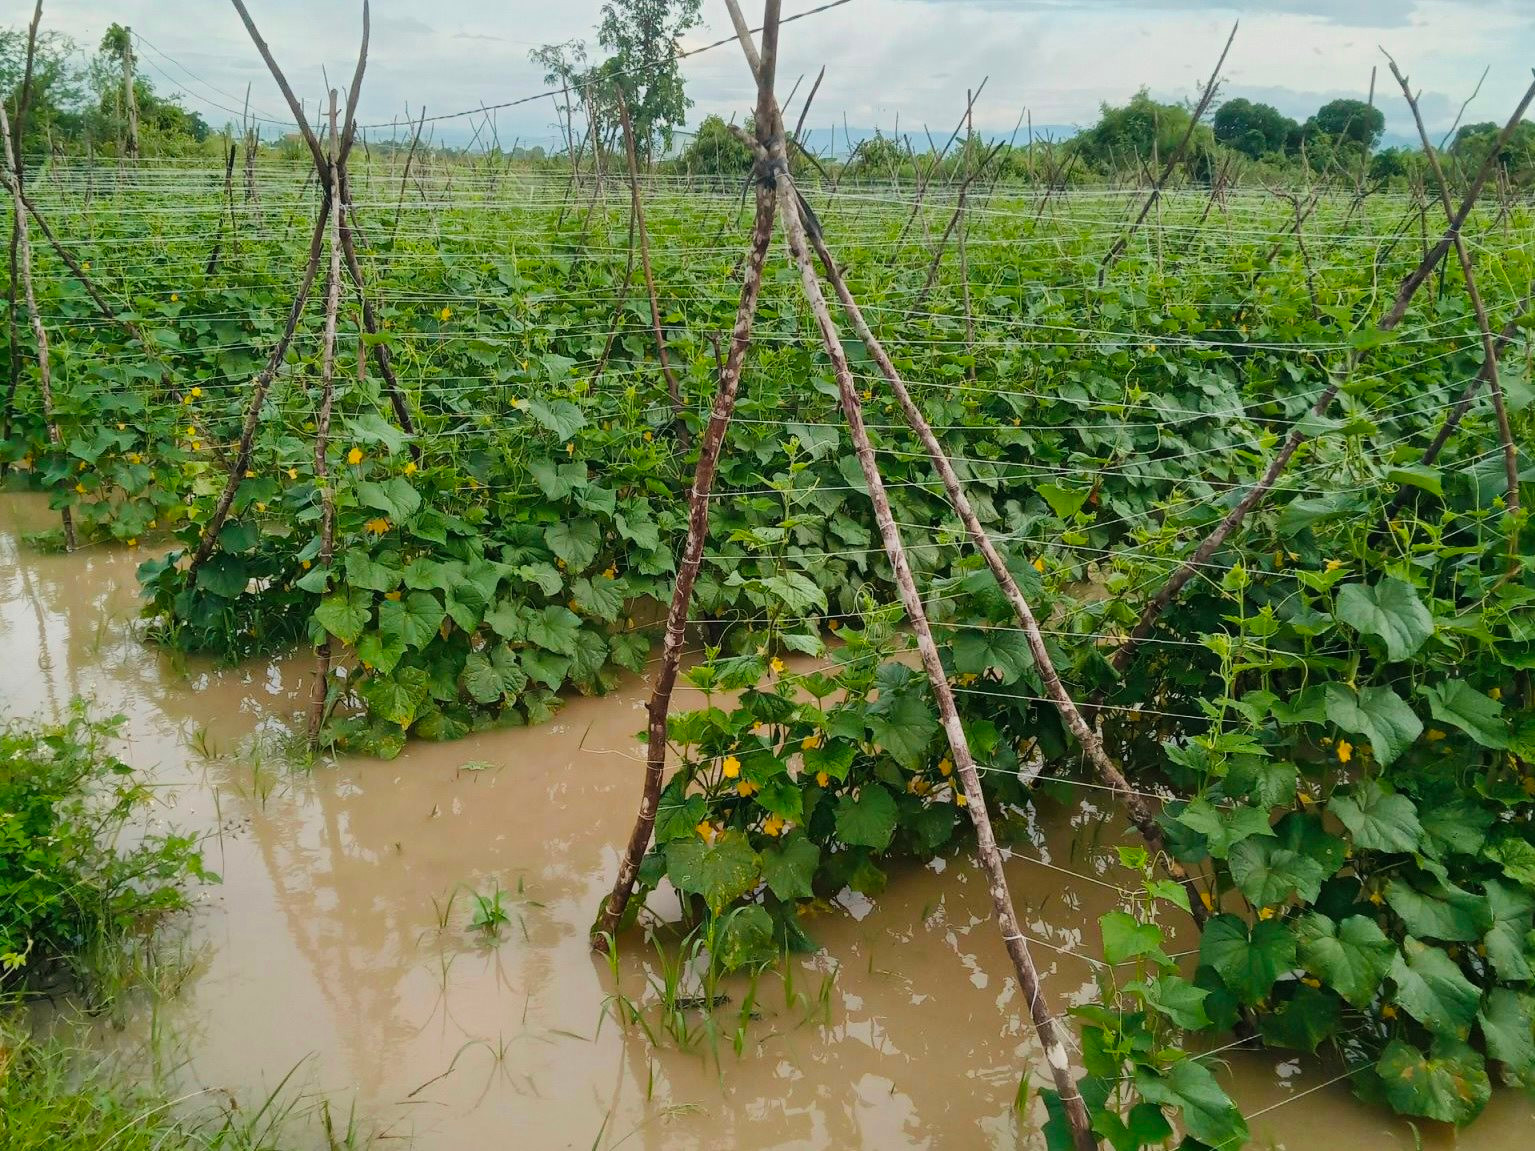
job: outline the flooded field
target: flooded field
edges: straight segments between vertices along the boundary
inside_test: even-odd
[[[205,857],[224,883],[207,889],[192,927],[196,972],[158,1020],[175,1038],[188,1088],[269,1089],[299,1063],[304,1081],[356,1106],[364,1122],[422,1151],[491,1147],[815,1148],[1042,1147],[1037,1101],[1015,1112],[1019,1072],[1042,1065],[972,861],[963,855],[898,872],[875,903],[854,895],[806,924],[824,950],[797,966],[792,1004],[778,975],[764,977],[739,1056],[726,1034],[713,1055],[661,1046],[602,1017],[614,984],[607,962],[589,950],[585,935],[630,825],[640,777],[634,734],[643,724],[641,680],[601,699],[573,698],[553,723],[436,745],[414,740],[395,762],[348,760],[294,773],[274,747],[308,697],[308,659],[222,671],[178,663],[137,640],[134,551],[90,547],[72,556],[37,554],[20,543],[21,530],[50,520],[40,500],[0,494],[0,700],[7,715],[55,715],[79,694],[128,717],[126,757],[163,785],[163,819],[207,836]],[[1091,791],[1074,804],[1041,799],[1029,840],[1015,844],[1010,877],[1046,983],[1061,1005],[1097,998],[1095,917],[1119,901],[1115,817]],[[1414,1147],[1412,1127],[1354,1099],[1338,1065],[1225,1050],[1234,1095],[1250,1117],[1258,1145],[1301,1149]],[[1527,1147],[1533,1106],[1513,1091],[1499,1091],[1486,1115],[1465,1132],[1421,1126],[1424,1146]],[[510,923],[493,946],[470,929],[471,893],[504,889]],[[633,932],[620,962],[620,991],[639,999],[656,954]]]

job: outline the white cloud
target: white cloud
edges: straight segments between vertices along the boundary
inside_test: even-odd
[[[1425,91],[1427,109],[1444,124],[1487,66],[1493,70],[1470,116],[1501,120],[1530,79],[1523,50],[1535,40],[1535,3],[1523,0],[1143,0],[855,0],[843,7],[784,26],[782,89],[828,65],[811,121],[819,126],[890,127],[947,134],[964,105],[964,90],[990,78],[977,110],[978,129],[1009,132],[1025,106],[1039,125],[1091,123],[1101,101],[1121,102],[1143,84],[1161,98],[1191,98],[1210,70],[1234,18],[1242,23],[1226,67],[1226,94],[1268,99],[1296,116],[1339,94],[1364,95],[1384,45]],[[502,102],[542,90],[541,72],[526,56],[539,43],[592,36],[600,0],[469,0],[433,5],[417,0],[374,0],[372,49],[360,116],[367,124],[404,120],[406,107],[440,113]],[[162,89],[182,88],[190,104],[221,125],[250,83],[253,105],[282,120],[285,107],[231,6],[206,0],[61,0],[44,10],[46,21],[92,47],[112,19],[127,23],[171,60],[141,49],[145,73]],[[248,0],[254,18],[310,110],[323,95],[326,74],[335,86],[350,80],[361,4]],[[683,62],[696,115],[739,113],[751,105],[752,89],[738,51],[728,45]],[[499,112],[500,138],[553,138],[553,112],[545,102]],[[704,0],[709,25],[688,38],[697,45],[727,34],[730,26],[719,0]],[[1382,67],[1378,98],[1396,130],[1405,130],[1400,99]],[[467,119],[439,125],[441,139],[464,139],[473,128]],[[786,14],[814,6],[810,0],[790,0]]]

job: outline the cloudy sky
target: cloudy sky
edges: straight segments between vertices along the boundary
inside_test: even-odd
[[[1026,107],[1036,125],[1090,124],[1101,101],[1121,102],[1143,84],[1164,100],[1190,98],[1208,73],[1234,20],[1242,22],[1224,72],[1223,95],[1265,100],[1299,119],[1335,96],[1365,97],[1381,46],[1392,53],[1421,90],[1431,126],[1446,127],[1485,69],[1491,70],[1467,119],[1503,120],[1530,80],[1535,44],[1535,0],[854,0],[784,27],[783,89],[826,64],[827,74],[811,118],[824,134],[844,120],[856,129],[880,127],[947,135],[963,107],[965,89],[990,77],[976,115],[978,129],[1008,134]],[[593,36],[601,0],[374,0],[372,45],[360,116],[364,124],[385,124],[425,105],[429,115],[505,102],[541,91],[541,70],[527,61],[529,49],[543,43]],[[92,47],[111,20],[129,24],[141,38],[141,68],[160,90],[183,92],[187,104],[222,126],[250,83],[254,108],[279,119],[285,107],[231,6],[221,0],[45,0],[44,22]],[[342,85],[352,74],[361,0],[247,0],[249,9],[295,86],[311,108],[329,80]],[[727,45],[683,62],[695,121],[706,113],[737,114],[751,104],[751,89],[738,50]],[[551,142],[556,128],[549,101],[499,111],[496,123],[502,141]],[[731,29],[722,0],[704,0],[705,26],[688,35],[689,48],[720,38]],[[1410,131],[1403,103],[1383,67],[1378,97],[1392,134]],[[462,143],[474,122],[468,118],[437,124],[438,139]],[[818,6],[821,0],[784,0],[785,16]],[[10,0],[8,19],[19,24],[24,0]]]

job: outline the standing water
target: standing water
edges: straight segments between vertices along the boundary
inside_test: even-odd
[[[614,975],[587,944],[587,929],[614,872],[638,796],[645,683],[634,679],[603,699],[573,698],[553,722],[437,744],[414,742],[393,762],[346,759],[297,773],[270,750],[306,706],[310,660],[222,669],[169,657],[139,640],[134,570],[143,552],[91,547],[73,555],[39,555],[21,545],[21,532],[52,522],[40,498],[0,494],[0,699],[6,716],[59,716],[73,696],[126,716],[124,756],[162,786],[162,818],[177,829],[206,835],[205,859],[224,881],[207,889],[191,929],[200,962],[160,1019],[181,1044],[185,1085],[263,1094],[301,1063],[305,1081],[356,1107],[363,1121],[420,1151],[497,1147],[779,1148],[1042,1147],[1037,1099],[1015,1111],[1020,1072],[1044,1069],[972,860],[965,853],[896,871],[877,901],[851,895],[804,924],[824,950],[796,965],[792,998],[776,973],[762,978],[738,1056],[734,1042],[739,1002],[721,1008],[722,1036],[688,1052],[604,1017]],[[1065,803],[1039,798],[1027,839],[1015,844],[1009,878],[1046,985],[1061,1007],[1097,999],[1097,917],[1120,901],[1119,823],[1097,791]],[[1527,1147],[1535,1107],[1505,1090],[1469,1130],[1409,1125],[1352,1098],[1344,1067],[1278,1053],[1222,1051],[1234,1097],[1251,1119],[1256,1145],[1295,1148],[1473,1147],[1493,1151]],[[633,931],[623,941],[617,990],[639,999],[658,955]],[[508,921],[496,942],[471,929],[472,895],[502,890]]]

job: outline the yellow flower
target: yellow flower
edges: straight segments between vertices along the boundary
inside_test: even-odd
[[[382,535],[388,532],[391,526],[387,518],[380,517],[376,517],[367,521],[364,526],[367,531],[375,535]]]
[[[1271,907],[1261,907],[1258,912],[1258,918],[1261,920],[1267,920],[1273,918],[1277,912]]]
[[[135,547],[138,545],[138,541],[136,537],[134,538],[129,538],[126,542],[128,547]]]
[[[415,474],[418,469],[416,463],[413,461],[408,461],[404,469],[404,474],[409,475]]]
[[[953,770],[953,765],[951,759],[946,756],[939,761],[938,768],[941,775],[946,778],[952,774]]]
[[[307,560],[303,560],[301,563],[301,569],[308,571],[311,567],[311,561]]]
[[[1325,571],[1329,573],[1335,572],[1343,567],[1343,561],[1335,559],[1326,560]]]
[[[1380,892],[1376,891],[1372,891],[1368,897],[1368,901],[1374,905],[1379,906],[1383,904],[1384,900]]]
[[[734,756],[727,756],[724,760],[722,766],[722,771],[724,776],[729,779],[733,779],[739,776],[741,768],[741,764],[738,758]]]
[[[1397,1009],[1392,1004],[1385,1004],[1381,1010],[1382,1019],[1394,1019],[1397,1015]]]
[[[1353,747],[1346,739],[1342,739],[1337,743],[1336,752],[1337,758],[1340,764],[1347,764],[1353,758]]]
[[[1207,891],[1201,891],[1199,894],[1200,901],[1207,911],[1214,911],[1214,902],[1211,894]]]
[[[744,797],[749,797],[759,790],[758,786],[746,780],[740,780],[736,786],[736,791],[739,796]]]
[[[1301,982],[1305,985],[1318,990],[1321,986],[1320,980],[1313,977],[1308,976],[1302,978]]]
[[[603,577],[609,580],[615,580],[617,576],[616,566],[611,565],[603,571]]]
[[[200,398],[202,394],[202,389],[198,386],[194,386],[190,391],[191,398]]]
[[[751,734],[758,735],[763,735],[766,731],[766,726],[760,721],[754,721],[749,730]]]
[[[1434,728],[1429,728],[1425,734],[1425,740],[1432,743],[1442,741],[1447,738],[1446,733],[1442,730]]]
[[[194,452],[201,450],[201,444],[199,440],[193,440],[191,444],[191,448]]]
[[[828,773],[824,770],[816,773],[815,779],[818,786],[825,788],[829,785],[830,777]]]
[[[652,442],[653,438],[653,433],[648,430],[643,433],[643,438],[645,442]]]
[[[573,455],[574,450],[574,446],[573,442],[568,442],[566,445],[566,450],[568,455]]]
[[[695,833],[707,842],[712,842],[716,834],[715,828],[708,821],[702,821],[695,826]]]
[[[136,465],[140,464],[142,458],[139,453],[130,453],[127,457],[130,463]]]
[[[259,512],[263,512],[264,513],[267,509],[267,504],[263,502],[258,502],[256,506]]]
[[[189,425],[186,430],[186,435],[189,437],[194,437],[198,434],[195,426]]]
[[[170,300],[172,303],[179,302],[179,294],[173,292],[170,296]]]
[[[451,318],[452,312],[451,307],[445,305],[439,312],[438,317],[441,322],[446,322]]]
[[[360,448],[354,446],[349,451],[346,458],[348,463],[355,466],[361,463],[364,458],[364,454]]]
[[[91,261],[87,260],[82,262],[82,270],[89,271],[91,267]]]
[[[1501,700],[1502,691],[1500,687],[1494,686],[1487,693],[1491,699],[1496,701]]]
[[[828,622],[828,629],[834,632],[840,629],[840,621],[833,619]]]
[[[822,743],[822,737],[820,733],[814,733],[803,738],[801,742],[802,749],[807,750],[815,749],[820,747]]]
[[[962,807],[967,806],[967,797],[962,793],[957,792],[955,796],[955,802],[957,806]]]
[[[387,600],[399,602],[402,597],[402,593],[398,588],[385,594],[386,601]]]
[[[287,471],[288,478],[293,479],[297,479],[297,472],[295,468],[290,467]]]
[[[777,815],[772,815],[765,821],[762,829],[765,834],[774,837],[780,836],[785,826],[785,820],[781,817]]]
[[[1043,573],[1045,570],[1045,564],[1042,557],[1034,560],[1032,565],[1036,571]]]
[[[778,674],[782,673],[785,669],[786,665],[784,664],[783,660],[775,656],[770,661],[770,667],[773,673]]]

